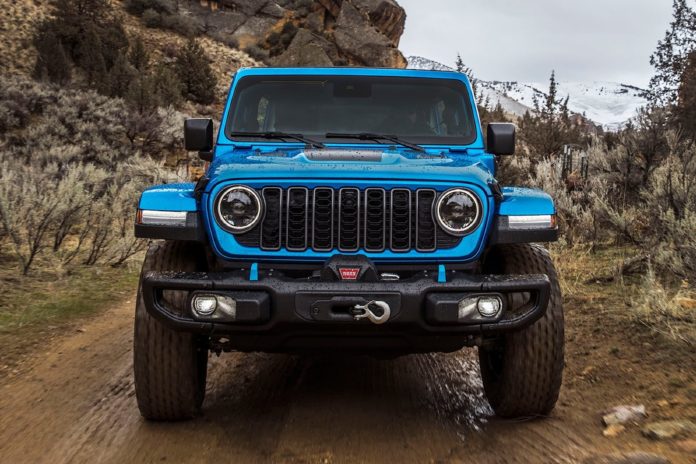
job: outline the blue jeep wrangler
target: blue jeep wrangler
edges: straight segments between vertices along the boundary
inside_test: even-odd
[[[499,186],[495,178],[499,157],[514,153],[515,127],[510,124],[488,124],[485,141],[470,84],[463,74],[452,72],[354,68],[300,69],[241,69],[234,78],[216,137],[210,119],[190,119],[185,122],[185,146],[211,164],[199,182],[156,186],[141,193],[134,233],[140,238],[154,239],[143,264],[135,318],[134,365],[137,400],[143,417],[157,421],[194,417],[204,400],[208,351],[318,352],[359,352],[388,357],[420,352],[451,352],[477,345],[484,390],[496,414],[506,417],[547,416],[557,401],[562,376],[564,335],[562,303],[557,275],[547,251],[536,243],[557,240],[554,201],[539,190]]]

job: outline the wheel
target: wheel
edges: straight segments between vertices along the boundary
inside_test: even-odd
[[[500,417],[515,418],[547,416],[555,406],[561,385],[564,362],[564,320],[561,294],[556,271],[547,250],[540,246],[528,244],[518,244],[498,247],[486,258],[485,271],[497,274],[546,274],[552,283],[549,304],[545,315],[533,324],[523,330],[503,335],[479,348],[479,358],[484,390],[495,413]],[[516,299],[513,303],[513,311],[517,305],[525,303]]]
[[[137,296],[134,335],[134,374],[136,398],[141,415],[148,420],[174,421],[193,418],[199,411],[204,398],[207,370],[208,347],[207,341],[194,334],[172,330],[147,313],[140,288]],[[167,241],[153,244],[148,249],[142,269],[141,275],[148,271],[195,271],[204,269],[204,255],[196,243]],[[187,291],[165,291],[162,297],[169,308],[182,314],[187,304]]]

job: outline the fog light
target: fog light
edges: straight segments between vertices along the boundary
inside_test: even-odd
[[[467,297],[459,301],[458,306],[458,320],[462,321],[470,319],[473,314],[477,311],[477,307],[478,297]]]
[[[228,296],[218,295],[217,298],[218,308],[219,312],[223,313],[228,319],[235,320],[236,318],[236,300]]]
[[[196,295],[192,301],[192,308],[194,313],[198,316],[209,316],[214,313],[218,305],[218,302],[216,297],[212,295]]]
[[[497,296],[483,296],[478,298],[477,307],[478,311],[482,316],[487,317],[494,317],[498,315],[502,307],[502,303],[501,299]]]

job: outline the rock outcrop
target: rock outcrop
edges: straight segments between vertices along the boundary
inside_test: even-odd
[[[207,34],[216,39],[247,51],[256,58],[276,66],[331,66],[336,65],[371,66],[404,68],[407,63],[404,57],[398,49],[399,40],[403,32],[406,15],[404,10],[393,0],[203,0],[190,2],[190,13],[204,20]]]

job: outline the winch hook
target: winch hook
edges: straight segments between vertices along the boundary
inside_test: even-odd
[[[363,305],[357,303],[353,308],[355,312],[353,316],[355,320],[360,320],[366,318],[371,322],[375,324],[383,324],[388,320],[391,314],[391,310],[389,304],[384,301],[373,300]],[[378,315],[372,310],[378,308],[381,309],[383,314]]]

